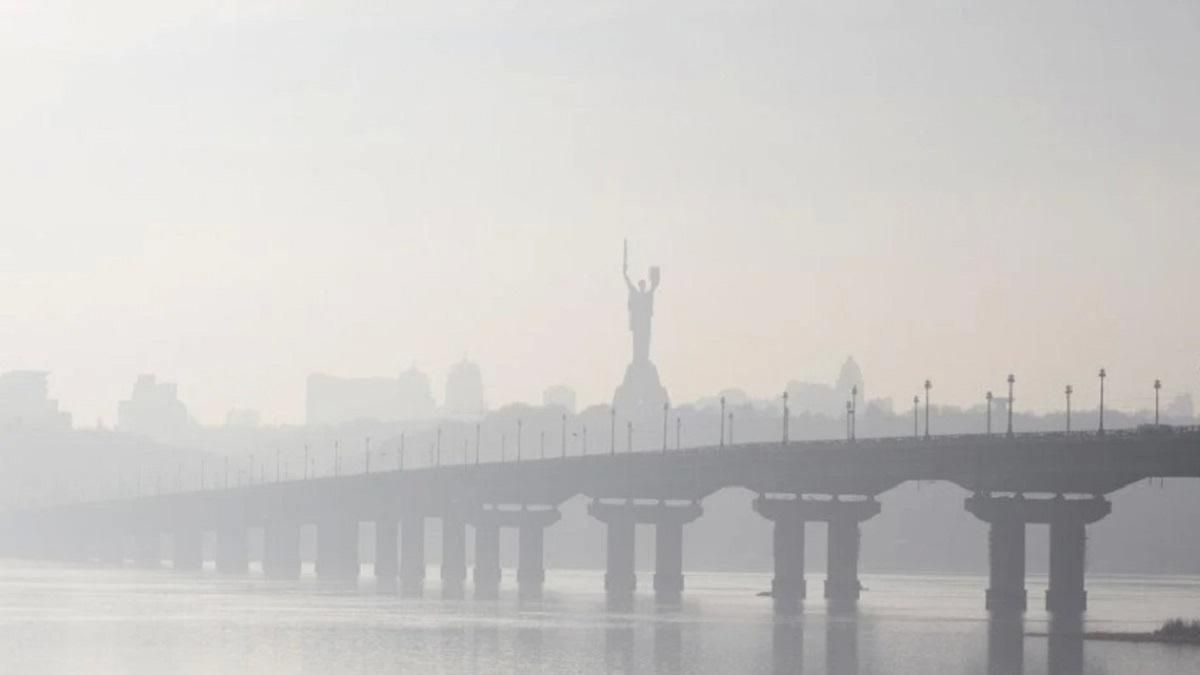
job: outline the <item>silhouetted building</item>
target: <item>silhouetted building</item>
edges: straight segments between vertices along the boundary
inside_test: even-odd
[[[848,357],[841,367],[838,377],[833,385],[818,383],[791,381],[786,386],[789,396],[789,403],[791,410],[798,413],[805,412],[837,417],[845,413],[846,402],[850,400],[853,387],[857,386],[858,390],[857,399],[860,409],[865,409],[866,393],[861,369],[852,357]]]
[[[0,375],[0,428],[69,429],[71,424],[70,414],[59,410],[57,401],[48,399],[47,373],[40,371],[10,371]]]
[[[574,413],[576,405],[576,394],[573,389],[565,385],[555,385],[546,389],[543,394],[543,405],[561,407],[569,413]]]
[[[175,383],[159,382],[154,374],[139,375],[129,399],[118,403],[118,431],[139,434],[163,441],[175,441],[193,432],[194,424],[185,406],[179,399]]]
[[[477,364],[464,359],[450,369],[447,375],[445,390],[445,412],[450,415],[463,415],[472,416],[482,414],[485,409],[481,371]]]
[[[314,373],[308,377],[306,389],[306,420],[309,425],[334,425],[348,422],[368,420],[391,422],[432,417],[435,408],[428,377],[413,367],[396,378],[346,378]]]
[[[258,411],[247,409],[231,409],[226,416],[225,426],[231,428],[250,429],[257,428],[260,424],[261,419]]]

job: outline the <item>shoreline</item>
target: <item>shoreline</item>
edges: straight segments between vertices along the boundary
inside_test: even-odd
[[[1154,643],[1176,645],[1195,646],[1200,647],[1200,637],[1182,638],[1159,635],[1155,633],[1117,632],[1092,632],[1080,634],[1058,634],[1030,632],[1025,634],[1026,637],[1074,637],[1086,640],[1117,642],[1144,643]]]

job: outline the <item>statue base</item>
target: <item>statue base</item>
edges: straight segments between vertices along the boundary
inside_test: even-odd
[[[661,383],[656,367],[648,360],[631,362],[626,368],[624,380],[614,393],[613,405],[620,416],[627,418],[638,418],[652,416],[661,416],[663,405],[669,401],[668,393]]]

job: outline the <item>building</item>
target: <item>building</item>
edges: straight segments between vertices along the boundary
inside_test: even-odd
[[[71,414],[59,410],[58,402],[48,398],[47,373],[42,371],[10,371],[0,375],[0,429],[27,428],[62,430],[71,428]]]
[[[555,385],[546,389],[543,394],[543,405],[550,407],[559,407],[572,414],[575,412],[576,404],[576,394],[573,389],[565,385]]]
[[[392,422],[432,417],[435,407],[428,376],[412,367],[395,378],[379,377],[355,378],[340,377],[323,374],[310,374],[306,384],[306,422],[311,426],[334,425],[358,421]]]
[[[158,382],[154,374],[142,374],[136,380],[130,398],[118,403],[118,415],[117,430],[124,432],[142,435],[165,442],[184,440],[194,432],[195,424],[183,403],[179,398],[176,383]]]
[[[861,407],[866,400],[866,392],[863,376],[860,368],[853,357],[848,357],[841,367],[837,378],[832,386],[828,384],[796,381],[790,381],[786,387],[789,397],[789,405],[791,410],[798,413],[802,412],[837,417],[845,414],[846,404],[850,399],[853,388],[857,387],[857,400]]]
[[[445,400],[444,409],[446,414],[456,416],[476,416],[481,414],[486,410],[484,399],[482,379],[480,368],[476,364],[464,359],[450,369],[447,375],[445,389]]]

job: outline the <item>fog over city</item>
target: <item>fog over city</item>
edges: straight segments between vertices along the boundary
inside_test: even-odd
[[[0,3],[0,488],[1,671],[47,673],[250,672],[773,672],[1170,673],[1200,668],[1200,543],[1191,524],[1200,513],[1200,318],[1192,301],[1200,280],[1200,7],[1170,0],[979,7],[961,3],[588,2],[404,3],[249,0]]]

